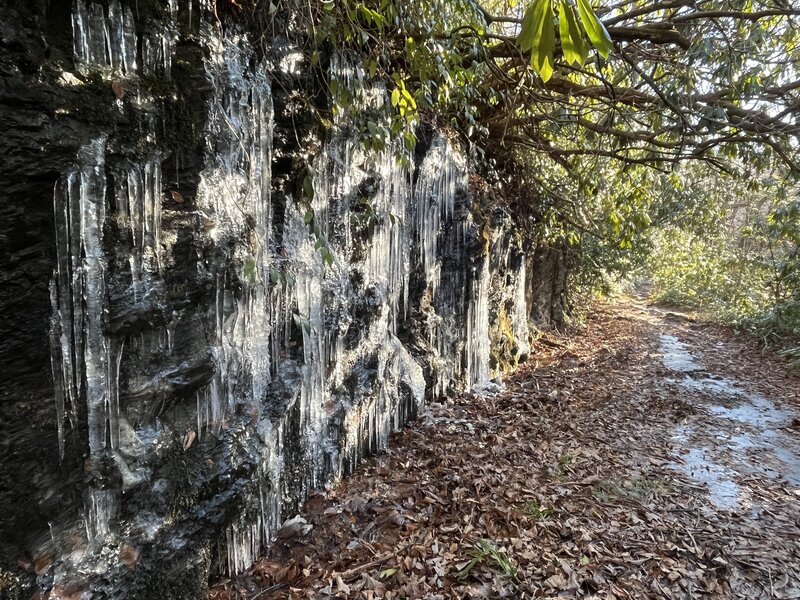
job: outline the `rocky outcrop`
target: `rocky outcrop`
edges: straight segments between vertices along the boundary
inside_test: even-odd
[[[323,85],[328,78],[346,86],[362,111],[380,114],[386,90],[344,54],[334,54],[315,72],[287,36],[258,47],[234,21],[223,27],[207,2],[135,3],[76,1],[71,8],[39,1],[7,10],[2,25],[0,108],[1,152],[0,246],[2,253],[0,365],[4,373],[0,475],[0,597],[12,597],[33,584],[52,590],[51,599],[90,590],[95,598],[202,598],[211,573],[244,570],[310,490],[349,473],[363,456],[385,447],[390,433],[415,416],[428,397],[481,386],[528,355],[528,318],[531,297],[546,321],[559,293],[541,250],[531,256],[507,215],[483,215],[468,184],[468,163],[459,146],[432,129],[421,130],[414,154],[393,143],[383,150],[368,149],[344,111],[324,124],[314,114],[331,109]]]

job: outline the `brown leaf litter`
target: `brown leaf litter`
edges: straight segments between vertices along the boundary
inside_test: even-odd
[[[798,409],[798,380],[779,360],[729,332],[686,319],[669,319],[663,311],[637,304],[599,305],[580,330],[536,344],[532,362],[506,383],[505,391],[494,395],[467,395],[431,404],[421,418],[391,440],[389,453],[367,460],[356,474],[306,501],[300,533],[279,539],[246,575],[213,587],[211,597],[218,600],[280,598],[409,599],[492,598],[800,598],[800,487],[758,463],[772,456],[767,450],[737,456],[717,439],[742,426],[717,412],[707,390],[695,390],[663,364],[659,352],[659,334],[670,333],[692,350],[710,377],[736,378],[739,385]],[[710,485],[730,485],[736,492],[726,507],[715,503]],[[790,448],[774,448],[778,466],[781,451],[798,453],[797,432],[788,430]],[[700,450],[710,463],[701,462],[696,473],[686,467]]]

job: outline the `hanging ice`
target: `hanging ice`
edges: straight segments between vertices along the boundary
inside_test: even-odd
[[[99,137],[80,150],[78,157],[79,165],[57,183],[54,201],[56,229],[57,265],[51,289],[53,316],[51,340],[59,440],[62,456],[67,413],[73,429],[78,427],[77,418],[82,403],[86,408],[90,457],[97,458],[104,454],[107,448],[115,449],[119,442],[119,363],[121,347],[107,338],[103,331],[106,307],[106,260],[103,245],[103,229],[106,217],[105,137]],[[86,505],[86,526],[90,540],[109,532],[109,523],[114,511],[113,492],[106,490],[89,490]]]
[[[488,289],[490,277],[489,266],[489,258],[487,254],[483,259],[480,272],[476,274],[469,297],[469,306],[467,316],[466,351],[466,362],[467,388],[472,389],[481,386],[489,381],[489,364],[490,350],[489,327],[489,306]]]
[[[163,75],[168,78],[171,74],[172,60],[176,46],[177,36],[174,26],[169,24],[152,25],[149,31],[142,36],[142,52],[143,74],[148,75]]]
[[[119,0],[111,0],[108,5],[108,16],[106,17],[102,4],[98,2],[87,3],[83,0],[75,0],[72,18],[74,55],[84,67],[109,67],[124,75],[130,75],[135,72],[137,64],[136,59],[137,43],[133,13],[128,6],[123,7]]]
[[[232,408],[238,398],[255,403],[262,399],[271,378],[271,358],[275,353],[273,347],[282,335],[281,322],[283,315],[274,309],[274,298],[269,288],[272,264],[270,253],[272,213],[270,195],[271,182],[272,104],[270,85],[262,69],[252,71],[249,66],[252,50],[243,38],[233,37],[218,45],[208,76],[215,91],[210,104],[207,134],[210,150],[208,167],[202,174],[198,194],[198,205],[214,218],[215,226],[211,233],[216,242],[246,238],[252,243],[238,246],[234,260],[239,264],[237,277],[243,288],[238,298],[229,287],[225,273],[217,272],[216,343],[211,349],[217,366],[217,376],[209,391],[204,392],[203,404],[210,402],[212,407],[206,411],[214,420],[221,419],[227,409]]]
[[[521,257],[519,266],[514,283],[514,300],[513,311],[511,317],[513,325],[513,331],[517,346],[519,356],[526,356],[531,352],[530,339],[530,332],[528,324],[528,311],[526,295],[527,287],[526,264],[523,256]]]
[[[104,12],[101,4],[92,2],[87,6],[84,0],[75,0],[73,15],[73,46],[76,58],[82,63],[88,66],[92,65],[105,66],[109,64],[109,59],[106,40],[108,36]]]
[[[144,294],[149,282],[149,274],[157,273],[162,269],[161,254],[161,219],[162,203],[161,160],[156,155],[143,163],[133,163],[127,168],[116,173],[115,198],[117,209],[117,219],[121,228],[129,232],[132,245],[129,257],[134,299],[139,300]]]
[[[415,209],[413,214],[422,267],[434,296],[439,285],[440,269],[439,237],[444,223],[453,217],[456,193],[467,189],[467,169],[465,160],[443,136],[436,136],[421,165],[414,192]]]
[[[113,69],[126,75],[130,75],[134,73],[137,67],[136,55],[137,51],[137,40],[135,24],[132,11],[128,6],[123,7],[118,0],[110,0],[108,7],[108,25],[106,42],[108,47],[110,65]],[[100,62],[87,60],[86,63]]]
[[[105,259],[103,251],[103,226],[105,219],[105,138],[98,138],[80,151],[80,167],[70,172],[57,184],[54,201],[58,258],[53,287],[53,340],[59,340],[53,351],[54,370],[62,379],[56,382],[56,400],[59,413],[59,431],[63,432],[65,415],[62,407],[68,407],[73,417],[78,414],[77,407],[82,400],[82,388],[85,381],[85,397],[88,410],[90,451],[96,452],[104,448],[107,432],[107,408],[114,399],[109,387],[109,345],[102,332],[105,297]]]
[[[80,66],[84,69],[92,68],[109,69],[120,75],[133,76],[138,68],[136,23],[131,8],[122,4],[119,0],[109,0],[106,13],[102,3],[83,0],[75,0],[72,17],[73,41],[74,54]],[[142,59],[141,63],[143,75],[169,77],[178,37],[177,22],[177,0],[169,0],[168,15],[157,21],[149,22],[141,42]]]

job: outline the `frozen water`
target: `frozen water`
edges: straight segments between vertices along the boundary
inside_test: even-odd
[[[696,361],[694,356],[689,352],[688,347],[675,336],[664,334],[660,336],[660,350],[664,364],[669,368],[678,372],[691,372],[701,370],[700,366]]]
[[[134,74],[137,67],[137,39],[133,14],[130,8],[121,4],[119,0],[111,0],[108,4],[107,16],[102,4],[98,2],[87,3],[83,0],[76,0],[72,16],[73,36],[73,50],[78,63],[84,68],[109,68],[122,75],[130,76]]]
[[[783,429],[798,417],[795,410],[777,405],[775,401],[761,394],[750,392],[735,380],[701,373],[703,369],[691,353],[687,345],[680,342],[674,336],[662,335],[662,361],[674,371],[689,373],[680,382],[681,386],[693,394],[694,403],[705,409],[719,430],[715,440],[714,453],[710,444],[704,442],[699,430],[689,425],[682,427],[675,439],[687,446],[687,453],[683,455],[682,470],[707,485],[710,499],[720,507],[734,508],[743,502],[740,487],[736,482],[736,477],[757,473],[773,478],[782,478],[794,485],[800,485],[800,454],[793,439]]]
[[[171,372],[180,370],[180,315],[161,314],[152,329],[132,334],[109,334],[110,301],[120,282],[134,309],[159,300],[172,261],[162,219],[162,154],[150,147],[135,156],[106,155],[105,137],[85,146],[54,190],[57,262],[52,283],[52,362],[59,442],[63,451],[66,430],[81,430],[79,418],[87,418],[90,465],[112,465],[116,477],[89,486],[84,497],[84,524],[90,541],[114,534],[127,491],[144,484],[157,491],[146,462],[154,448],[169,446],[171,418],[195,430],[198,437],[218,436],[236,446],[257,467],[241,494],[242,511],[227,528],[219,549],[231,574],[247,569],[279,529],[285,504],[355,467],[365,454],[385,448],[391,435],[424,405],[426,386],[423,367],[400,340],[411,324],[427,329],[436,373],[435,393],[480,387],[489,380],[491,264],[488,244],[475,256],[481,233],[470,212],[466,160],[458,147],[443,137],[435,138],[416,175],[402,142],[389,142],[384,150],[367,149],[347,112],[338,110],[332,134],[312,163],[313,199],[273,198],[273,108],[270,72],[246,37],[232,30],[223,33],[206,23],[201,26],[209,57],[205,71],[210,88],[205,134],[206,154],[194,205],[209,227],[198,234],[207,252],[196,268],[207,279],[214,306],[199,318],[206,331],[213,370],[183,398],[169,398],[177,416],[144,415],[138,423],[120,407],[120,378],[128,395],[147,397]],[[165,5],[165,20],[137,38],[131,9],[118,0],[103,3],[76,0],[73,17],[74,51],[81,68],[129,76],[135,73],[169,76],[177,33],[177,1]],[[378,116],[388,105],[385,85],[369,82],[358,63],[336,55],[330,74],[350,94],[360,112]],[[412,276],[421,276],[425,296],[424,323],[409,323],[409,287]],[[515,332],[527,339],[524,264],[516,275]],[[125,525],[153,540],[167,519],[145,512]],[[155,140],[156,122],[142,117],[143,140]],[[152,357],[176,361],[166,369],[146,369]],[[108,230],[127,252],[110,253]],[[145,368],[135,374],[126,362],[134,356]]]
[[[473,289],[469,297],[469,303],[467,323],[466,348],[467,361],[468,389],[477,388],[489,381],[489,362],[490,350],[489,327],[489,308],[488,289],[490,277],[489,268],[489,258],[487,254],[482,261],[482,269],[473,283]]]
[[[443,136],[436,136],[420,167],[414,192],[413,222],[416,232],[423,271],[430,286],[431,294],[435,295],[438,288],[441,268],[440,262],[439,239],[442,233],[442,224],[453,217],[456,193],[467,189],[467,171],[465,159]]]
[[[702,445],[698,446],[691,445],[685,453],[681,455],[680,470],[700,483],[705,484],[710,500],[716,505],[722,508],[732,509],[737,507],[740,501],[741,488],[735,480],[737,472],[715,460],[711,448]],[[680,443],[687,443],[688,436],[682,433],[673,438]]]

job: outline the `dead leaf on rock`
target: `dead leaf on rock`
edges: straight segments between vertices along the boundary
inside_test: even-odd
[[[119,552],[119,557],[122,563],[126,565],[127,567],[132,568],[138,563],[140,555],[139,551],[133,546],[127,543],[121,545]]]
[[[196,431],[190,429],[186,433],[183,440],[183,450],[186,451],[191,447],[195,440],[197,435]]]
[[[277,538],[282,539],[304,536],[310,532],[313,529],[313,525],[308,523],[305,518],[298,515],[294,517],[286,520],[276,534]]]
[[[120,81],[112,81],[111,86],[116,98],[120,100],[125,97],[126,91],[123,85]]]

